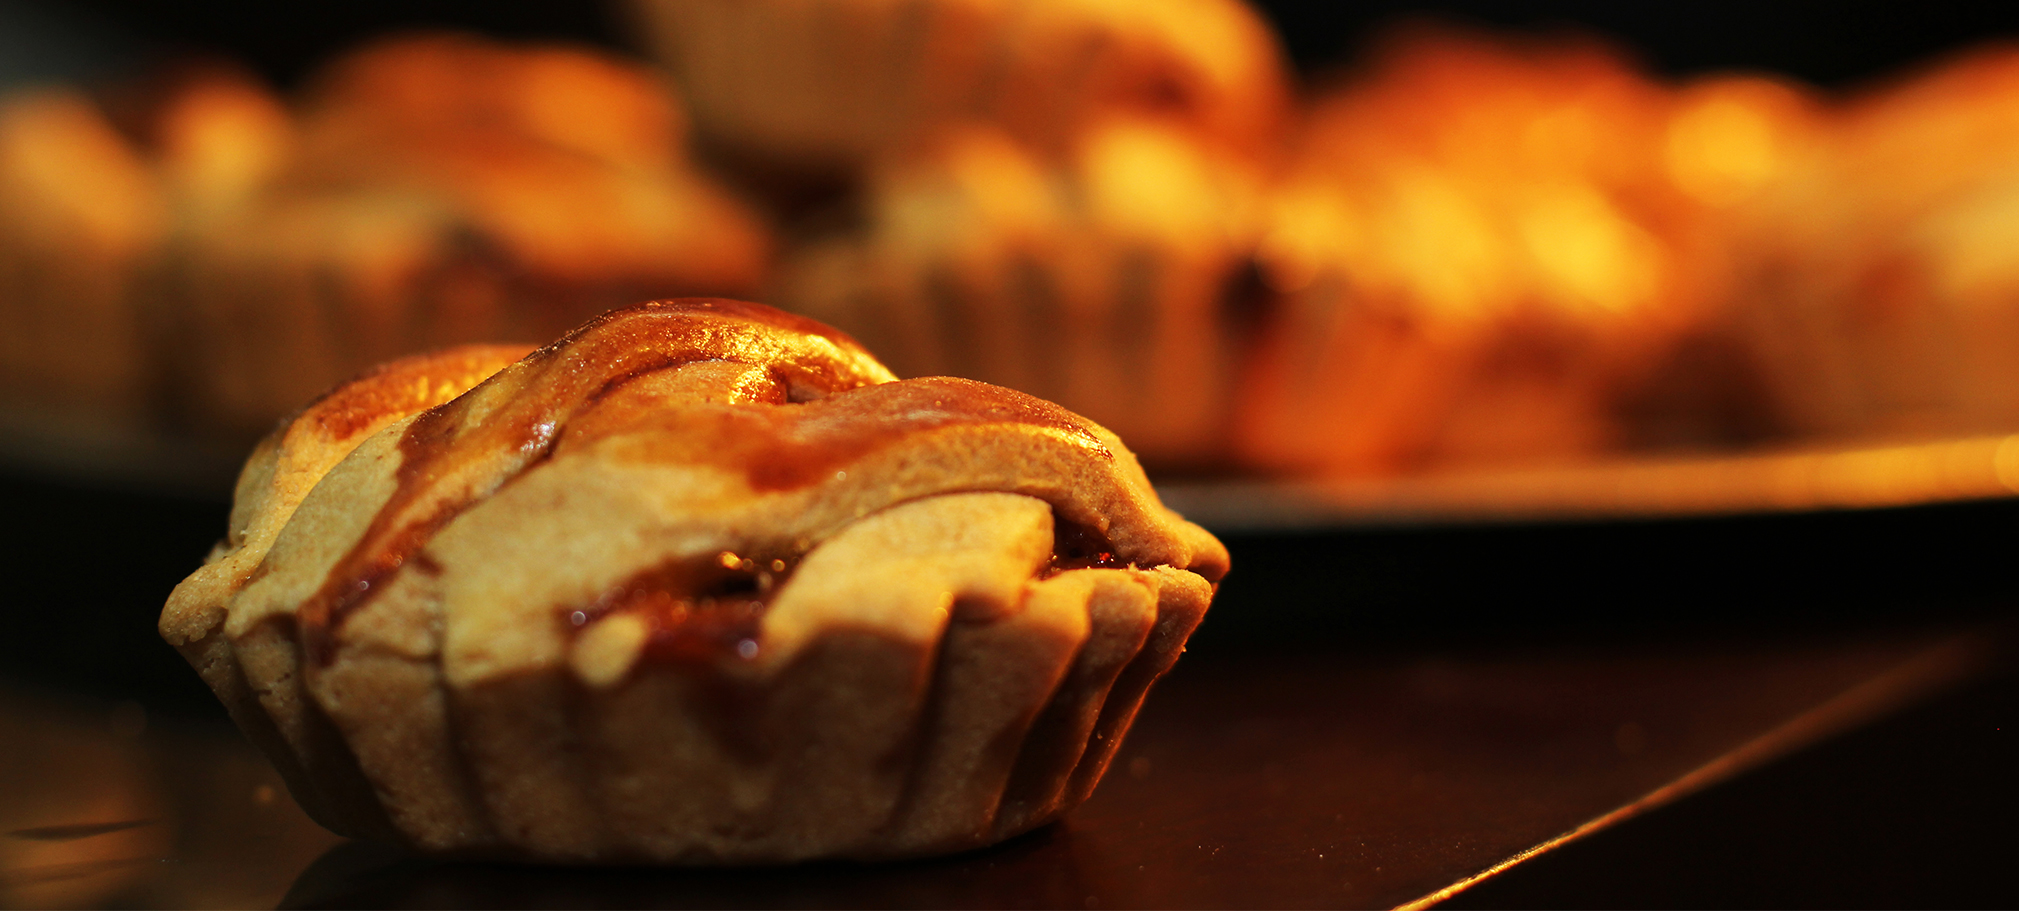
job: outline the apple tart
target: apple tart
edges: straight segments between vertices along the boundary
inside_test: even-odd
[[[261,444],[240,478],[227,540],[170,596],[160,626],[284,773],[301,805],[332,830],[439,852],[560,862],[769,863],[822,857],[893,858],[978,847],[1049,822],[1089,796],[1151,683],[1173,664],[1229,563],[1219,541],[1162,507],[1130,452],[1108,431],[1053,404],[996,386],[943,377],[900,381],[847,336],[761,305],[690,298],[611,311],[545,348],[467,347],[395,362],[328,393]]]

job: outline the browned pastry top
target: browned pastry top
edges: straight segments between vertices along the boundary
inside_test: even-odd
[[[401,435],[397,486],[365,532],[296,617],[314,653],[327,662],[330,629],[372,595],[374,586],[408,560],[432,534],[469,504],[552,454],[664,416],[648,378],[702,361],[766,365],[769,375],[708,385],[703,397],[719,396],[722,405],[819,400],[833,393],[890,380],[890,375],[851,340],[823,326],[770,309],[733,301],[690,300],[650,303],[607,314],[502,371],[468,395],[418,414]],[[737,447],[713,438],[731,427],[721,423],[680,437],[684,456],[735,460]],[[791,468],[779,473],[776,459],[747,462],[755,480],[792,483]],[[836,440],[841,445],[803,447],[798,463],[810,463],[854,441]],[[355,386],[339,390],[332,400],[360,398]]]
[[[608,611],[652,609],[662,632],[646,655],[706,654],[750,636],[696,633],[711,623],[754,629],[764,592],[808,549],[843,524],[899,502],[942,493],[998,490],[1051,501],[1058,517],[1061,566],[1173,566],[1217,581],[1227,562],[1219,543],[1161,508],[1131,455],[1108,431],[1055,405],[1008,389],[948,377],[898,381],[849,337],[820,324],[758,305],[712,298],[650,302],[612,312],[505,367],[459,396],[445,397],[510,350],[462,350],[385,369],[335,390],[293,422],[356,452],[313,459],[327,474],[318,490],[250,509],[296,515],[240,518],[268,528],[267,541],[240,541],[259,562],[230,587],[232,628],[291,613],[311,661],[328,664],[345,643],[347,622],[409,567],[437,577],[443,568],[426,550],[448,525],[537,469],[565,472],[589,459],[618,470],[675,471],[653,497],[678,504],[665,522],[705,530],[676,553],[640,550],[624,580],[601,586],[601,595],[548,607],[577,626]],[[546,506],[492,506],[492,520],[544,522]],[[298,526],[293,547],[279,526]],[[388,427],[367,441],[359,430]]]
[[[319,820],[349,835],[392,838],[425,849],[568,861],[772,862],[827,856],[905,856],[975,847],[1036,827],[1086,799],[1150,683],[1175,660],[1228,564],[1223,546],[1160,505],[1132,455],[1110,431],[1054,405],[1008,389],[943,377],[899,381],[845,334],[757,304],[688,298],[613,310],[545,348],[469,347],[395,362],[324,395],[264,444],[242,474],[229,538],[171,597],[160,623]]]

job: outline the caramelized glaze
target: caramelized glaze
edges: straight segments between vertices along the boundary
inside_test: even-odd
[[[636,614],[645,620],[648,631],[643,659],[704,670],[725,661],[756,659],[762,648],[761,625],[775,594],[796,568],[799,556],[744,556],[725,550],[711,558],[669,561],[615,585],[590,605],[560,611],[568,626],[581,630],[620,612]],[[1055,518],[1053,552],[1039,578],[1047,578],[1072,569],[1132,567],[1103,533],[1085,525]]]
[[[641,573],[613,587],[591,605],[562,612],[570,626],[583,629],[615,613],[639,614],[649,629],[643,656],[649,660],[701,667],[732,659],[751,660],[758,654],[760,621],[776,590],[797,566],[797,556],[746,556],[724,551],[711,558],[672,561]]]
[[[468,389],[495,371],[501,358],[516,360],[532,350],[532,346],[490,345],[468,345],[442,352],[405,358],[379,365],[336,387],[303,409],[329,438],[346,439],[385,419],[389,415],[410,414],[458,389]]]
[[[296,615],[307,652],[322,664],[334,660],[334,630],[376,594],[447,522],[557,451],[625,433],[675,429],[651,435],[647,457],[668,462],[711,465],[742,472],[754,492],[792,490],[844,476],[849,464],[913,434],[956,425],[1012,424],[1039,429],[1106,462],[1116,458],[1090,426],[1064,408],[1014,391],[961,379],[931,378],[900,383],[849,337],[823,325],[762,306],[726,300],[690,299],[656,302],[610,312],[504,369],[464,395],[416,415],[402,433],[396,488],[360,538]],[[637,601],[623,609],[650,610],[656,623],[651,654],[710,660],[738,647],[762,613],[764,598],[709,597],[705,581],[688,568],[653,585],[639,583]],[[759,377],[719,396],[691,396],[669,405],[649,394],[648,384],[668,370],[708,362],[748,365]]]
[[[753,304],[717,299],[687,299],[647,303],[606,313],[503,370],[461,397],[418,414],[401,437],[398,485],[359,540],[296,614],[308,652],[324,663],[334,657],[331,634],[448,521],[548,455],[560,425],[626,379],[699,361],[728,360],[763,366],[798,398],[809,400],[845,389],[894,379],[849,337],[812,321]]]
[[[1046,430],[1099,459],[1110,462],[1115,456],[1087,425],[1063,408],[1015,391],[959,378],[934,377],[854,389],[801,405],[700,405],[636,416],[622,431],[679,430],[656,436],[648,453],[653,459],[710,465],[743,473],[753,491],[793,490],[823,481],[868,454],[921,432],[961,425],[1013,424]],[[570,445],[583,445],[591,440],[574,439]]]
[[[1041,576],[1047,578],[1069,570],[1092,568],[1118,568],[1133,565],[1130,561],[1118,556],[1115,545],[1102,532],[1082,524],[1055,518],[1053,555]]]

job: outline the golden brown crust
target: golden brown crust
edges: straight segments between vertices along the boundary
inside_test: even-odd
[[[0,241],[0,385],[7,409],[36,408],[35,426],[117,425],[140,413],[146,401],[145,353],[138,323],[139,297],[167,223],[166,206],[148,165],[83,92],[52,87],[0,92]]]
[[[467,35],[419,34],[374,41],[317,73],[291,110],[247,85],[200,82],[175,99],[163,117],[164,162],[178,195],[179,224],[165,286],[180,333],[172,355],[191,385],[186,415],[203,426],[229,432],[260,428],[314,393],[365,366],[411,352],[478,340],[546,340],[613,306],[664,294],[751,294],[764,271],[771,240],[761,217],[688,160],[679,102],[649,69],[584,48],[495,42]]]
[[[469,346],[399,360],[373,370],[306,407],[258,446],[239,478],[227,535],[203,566],[176,588],[161,616],[160,633],[182,653],[224,703],[236,722],[274,761],[305,810],[334,830],[385,835],[390,827],[367,805],[330,795],[330,777],[349,782],[354,795],[363,781],[356,770],[342,765],[322,776],[312,776],[301,754],[290,747],[281,725],[308,717],[294,710],[275,715],[267,704],[292,696],[292,690],[262,691],[248,680],[246,661],[286,661],[292,643],[272,642],[272,629],[235,641],[222,633],[230,599],[249,581],[296,507],[321,478],[365,438],[399,418],[451,400],[526,353],[529,346]]]
[[[366,437],[396,420],[449,401],[527,353],[531,346],[477,344],[406,358],[380,366],[330,392],[303,409],[259,445],[239,476],[227,537],[206,565],[180,586],[163,615],[162,634],[178,647],[206,636],[221,617],[212,617],[225,596],[218,588],[240,586],[263,558],[283,525],[310,489]],[[200,592],[204,606],[194,604]]]
[[[1058,402],[1118,432],[1140,456],[1169,465],[1203,466],[1223,458],[1248,307],[1243,280],[1254,238],[1251,214],[1262,178],[1253,168],[1181,131],[1151,122],[1115,119],[1088,125],[1063,153],[1051,156],[1018,144],[1004,129],[972,125],[941,131],[900,154],[877,160],[868,177],[861,218],[838,231],[805,239],[783,257],[773,283],[782,304],[856,333],[902,374],[956,374],[1026,391]]]
[[[1354,79],[1317,100],[1272,195],[1260,255],[1266,280],[1284,299],[1253,349],[1235,434],[1242,459],[1257,467],[1290,472],[1395,472],[1441,463],[1580,458],[1625,444],[1624,403],[1705,320],[1723,290],[1728,252],[1712,243],[1712,201],[1753,187],[1733,172],[1674,172],[1677,137],[1675,116],[1706,100],[1743,121],[1737,129],[1770,136],[1770,123],[1742,88],[1711,99],[1678,93],[1644,76],[1606,48],[1583,39],[1506,41],[1440,30],[1403,31]]]
[[[1163,509],[1119,439],[1067,411],[1009,390],[943,378],[899,382],[843,334],[759,305],[704,299],[658,302],[612,312],[438,405],[412,375],[473,377],[510,352],[465,352],[378,371],[312,405],[249,467],[240,498],[246,531],[172,596],[162,624],[281,764],[313,813],[341,832],[394,836],[420,848],[564,860],[751,861],[912,854],[974,846],[1044,823],[1086,796],[1146,686],[1173,659],[1227,564],[1219,542]],[[293,499],[264,493],[306,460],[287,458],[295,434],[328,441],[334,429],[350,433],[315,450],[320,477]]]
[[[1991,43],[1881,85],[1828,111],[1818,143],[1792,178],[1779,182],[1756,209],[1746,237],[1747,294],[1732,307],[1733,322],[1761,366],[1770,397],[1787,431],[1804,437],[1902,440],[2005,431],[2019,420],[2019,309],[2019,248],[2011,242],[2019,219],[2019,176],[2010,153],[2019,139],[2019,48]]]
[[[1025,2],[885,2],[881,0],[632,0],[644,37],[673,71],[692,103],[699,133],[748,157],[793,170],[853,165],[953,122],[997,122],[1034,147],[1056,150],[1076,140],[1089,125],[1119,116],[1163,122],[1251,160],[1270,156],[1291,107],[1288,66],[1267,23],[1241,0],[1162,0],[1152,3],[1064,0]]]

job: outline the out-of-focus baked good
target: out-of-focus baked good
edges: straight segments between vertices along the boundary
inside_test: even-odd
[[[1092,789],[1148,686],[1176,657],[1228,563],[1219,542],[1161,507],[1128,451],[1113,435],[1059,407],[1012,391],[952,378],[899,381],[849,339],[818,324],[752,304],[691,299],[616,310],[520,360],[516,349],[465,349],[402,361],[330,393],[263,445],[242,476],[228,540],[172,595],[160,625],[285,773],[303,807],[336,831],[401,840],[424,850],[565,861],[770,862],[827,856],[892,857],[976,847],[1054,819]]]
[[[1246,341],[1246,307],[1256,188],[1277,152],[1289,108],[1287,68],[1269,26],[1241,0],[925,0],[638,0],[632,7],[690,102],[699,136],[791,211],[804,212],[805,185],[829,184],[845,201],[801,224],[768,287],[767,298],[860,336],[902,375],[955,375],[1006,385],[1051,399],[1114,429],[1152,464],[1193,467],[1224,463],[1235,362]]]
[[[1661,169],[1671,204],[1662,208],[1654,224],[1674,263],[1684,272],[1677,307],[1689,328],[1660,346],[1655,359],[1630,373],[1630,382],[1611,394],[1616,443],[1636,449],[1725,448],[1757,444],[1789,435],[1790,425],[1768,395],[1765,368],[1739,324],[1750,319],[1762,286],[1756,259],[1760,250],[1774,242],[1761,214],[1768,201],[1807,171],[1828,130],[1829,110],[1812,88],[1784,78],[1754,74],[1723,74],[1694,79],[1673,89],[1659,146]]]
[[[1053,153],[1074,142],[1087,126],[1118,116],[1155,119],[1255,157],[1271,151],[1288,105],[1286,66],[1268,25],[1240,0],[924,0],[635,0],[645,34],[688,95],[701,135],[744,156],[757,156],[779,169],[848,169],[886,150],[905,147],[949,122],[975,120],[997,124],[1022,143]]]
[[[161,187],[137,151],[83,93],[65,89],[31,89],[0,96],[0,409],[12,420],[71,425],[83,436],[133,419],[145,405],[143,335],[137,302],[167,227]]]
[[[1984,48],[1853,99],[1829,121],[1825,142],[1801,174],[1779,186],[1757,213],[1751,244],[1754,294],[1737,313],[1746,338],[1767,370],[1776,403],[1793,432],[1811,437],[1893,437],[2019,429],[2019,184],[2019,49],[2007,45]]]
[[[861,338],[903,375],[957,375],[1004,385],[1051,399],[1117,430],[1144,458],[1161,463],[1204,463],[1222,455],[1236,365],[1245,335],[1241,309],[1259,180],[1252,168],[1163,124],[1116,120],[1094,126],[1063,157],[1042,156],[991,126],[952,128],[912,151],[878,161],[867,182],[861,218],[792,248],[781,265],[772,296],[784,307],[829,322]]]
[[[1717,235],[1719,214],[1749,197],[1780,163],[1775,101],[1773,85],[1738,79],[1702,84],[1680,94],[1644,78],[1603,47],[1574,41],[1520,42],[1418,30],[1396,38],[1365,72],[1318,102],[1270,205],[1260,255],[1266,279],[1284,298],[1258,348],[1243,399],[1238,444],[1249,463],[1277,470],[1381,472],[1438,463],[1569,458],[1622,445],[1621,399],[1650,380],[1681,340],[1699,328],[1730,288],[1729,252]]]
[[[341,377],[387,358],[435,346],[481,340],[550,338],[587,316],[634,299],[680,293],[748,293],[756,289],[768,252],[768,237],[758,217],[684,161],[684,118],[675,100],[644,69],[580,49],[495,44],[472,36],[428,35],[380,41],[334,63],[311,87],[297,120],[255,129],[247,105],[218,102],[232,91],[216,89],[171,108],[164,133],[210,139],[167,145],[167,168],[191,190],[178,252],[177,292],[195,330],[188,338],[204,421],[225,427],[258,428]],[[269,148],[288,150],[269,170],[227,167]]]
[[[203,62],[172,69],[157,78],[140,98],[114,96],[115,107],[125,107],[160,174],[181,233],[202,232],[213,219],[228,216],[248,205],[278,179],[301,151],[293,112],[258,77],[240,68],[216,62]]]

